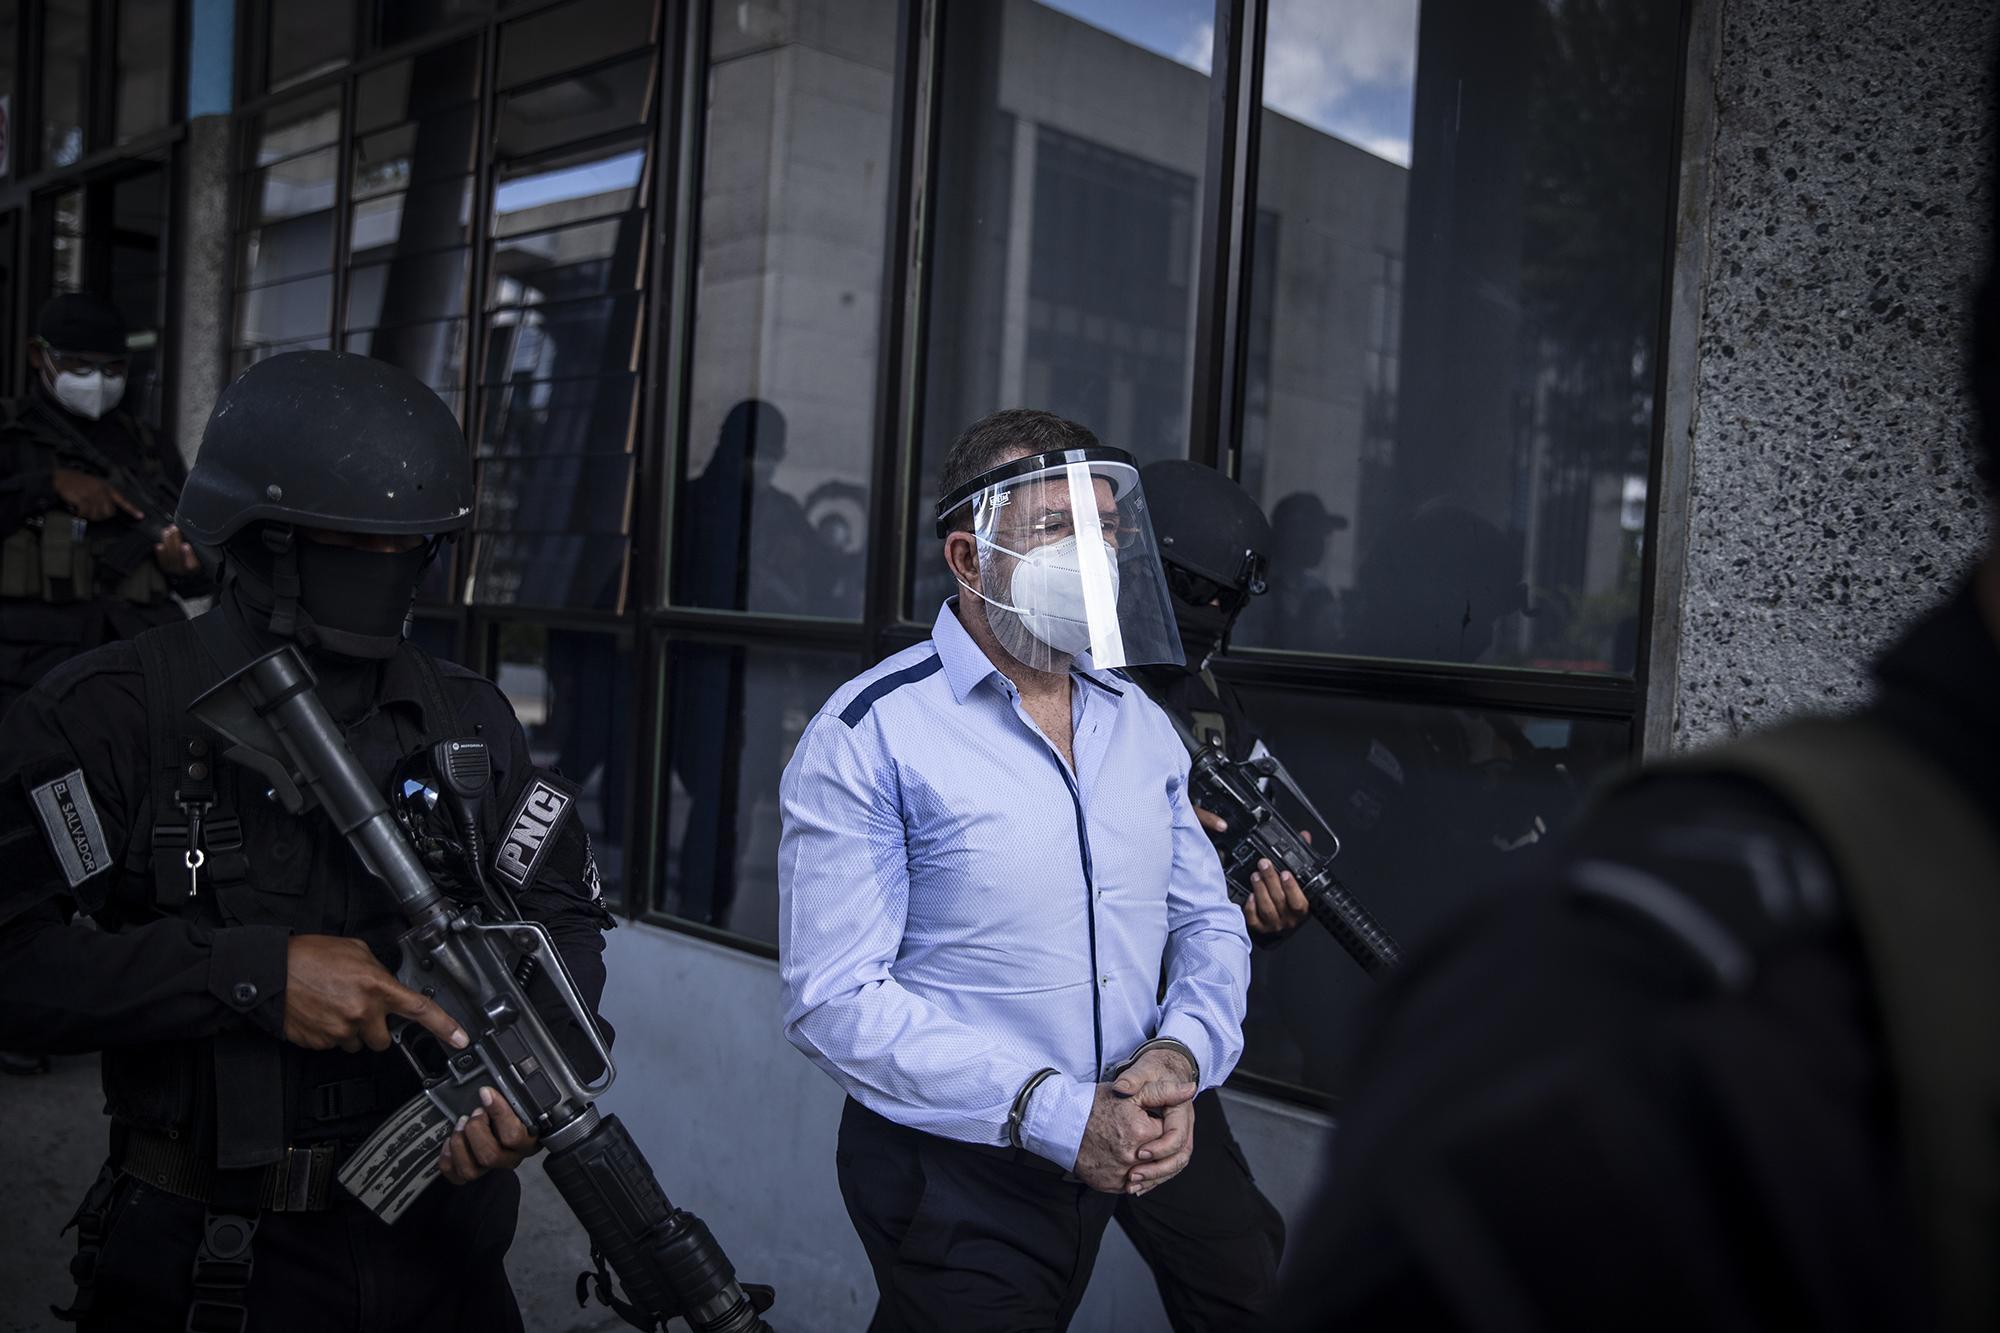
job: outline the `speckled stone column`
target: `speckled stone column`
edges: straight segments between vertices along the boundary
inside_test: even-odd
[[[1849,708],[1867,699],[1866,662],[1903,624],[1948,593],[1987,535],[1987,507],[1971,469],[1971,409],[1961,372],[1970,286],[1984,265],[1993,143],[1990,68],[2000,9],[1991,0],[1723,0],[1694,413],[1672,743],[1683,746],[1732,735],[1794,711]]]

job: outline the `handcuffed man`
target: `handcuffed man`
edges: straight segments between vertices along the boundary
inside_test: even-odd
[[[837,690],[808,727],[782,782],[780,946],[789,1038],[848,1092],[836,1159],[843,1196],[878,1280],[874,1330],[1065,1328],[1080,1299],[1117,1198],[1157,1188],[1189,1162],[1196,1092],[1221,1084],[1240,1056],[1249,938],[1185,791],[1188,754],[1162,711],[1116,668],[1180,659],[1175,622],[1133,461],[1072,421],[1017,408],[973,424],[947,454],[936,511],[944,558],[963,593],[942,608],[929,641],[893,656]]]

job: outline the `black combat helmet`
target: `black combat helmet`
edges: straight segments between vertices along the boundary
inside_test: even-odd
[[[259,522],[375,534],[446,534],[467,527],[472,511],[472,472],[464,437],[451,411],[429,387],[403,369],[361,355],[304,350],[256,363],[223,391],[209,419],[178,507],[177,522],[188,538],[205,547],[223,547],[238,531]]]
[[[1181,632],[1187,665],[1198,668],[1214,653],[1226,647],[1228,632],[1250,597],[1265,592],[1265,574],[1274,541],[1273,529],[1258,505],[1241,486],[1216,469],[1186,460],[1166,460],[1147,465],[1141,472],[1141,481]]]

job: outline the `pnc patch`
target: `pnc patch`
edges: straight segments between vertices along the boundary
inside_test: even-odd
[[[573,805],[573,796],[540,778],[528,784],[508,821],[507,830],[495,856],[494,871],[517,889],[525,888],[541,867]]]

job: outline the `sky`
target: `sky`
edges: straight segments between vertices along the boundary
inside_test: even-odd
[[[1271,109],[1406,167],[1409,163],[1419,0],[1272,0],[1265,57],[1264,104]],[[1203,0],[1042,0],[1050,6],[1179,63],[1209,73],[1212,61],[1214,5]]]

